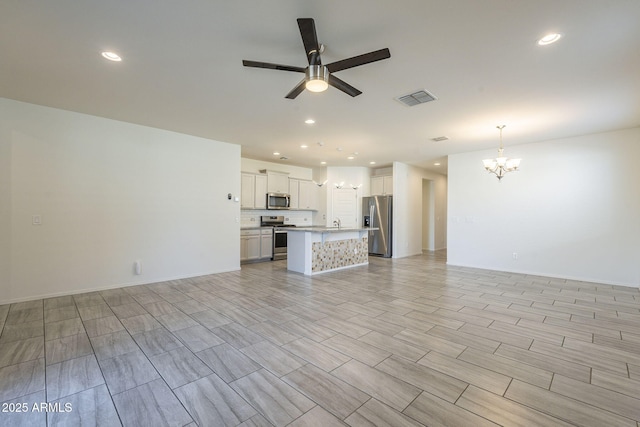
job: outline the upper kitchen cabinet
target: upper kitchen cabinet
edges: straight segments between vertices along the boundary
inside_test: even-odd
[[[241,209],[254,208],[255,188],[255,174],[241,173]]]
[[[373,176],[371,179],[371,195],[393,195],[393,176],[389,175],[383,176]]]
[[[262,174],[242,173],[241,176],[241,209],[266,209],[267,180],[267,176]]]
[[[290,178],[289,181],[289,193],[291,197],[291,209],[310,210],[318,210],[318,188],[312,181]]]
[[[268,181],[268,177],[264,175],[255,175],[255,184],[254,207],[257,209],[266,209],[266,198]]]
[[[290,196],[290,209],[299,209],[299,198],[300,184],[300,180],[293,178],[289,178],[289,190],[288,192]]]
[[[314,183],[312,181],[300,180],[299,185],[299,190],[298,205],[299,209],[314,210],[318,210],[318,186]]]
[[[266,169],[259,172],[266,174],[267,178],[267,192],[272,193],[289,193],[289,174],[284,172],[271,171]]]

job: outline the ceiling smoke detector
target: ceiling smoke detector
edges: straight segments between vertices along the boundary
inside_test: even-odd
[[[405,95],[400,96],[394,99],[409,107],[437,100],[437,97],[430,93],[425,90],[418,90],[418,91]]]

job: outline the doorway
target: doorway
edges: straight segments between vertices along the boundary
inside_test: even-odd
[[[434,182],[433,180],[423,179],[422,182],[422,251],[434,251],[436,247],[435,240],[435,227],[436,223],[435,204],[435,195]]]

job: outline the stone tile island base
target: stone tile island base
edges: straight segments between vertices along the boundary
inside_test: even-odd
[[[294,231],[288,229],[288,243],[287,266],[288,270],[299,272],[307,275],[311,275],[368,264],[368,229],[342,229],[318,227],[302,229],[298,228]]]

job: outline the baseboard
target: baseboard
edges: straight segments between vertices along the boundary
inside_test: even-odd
[[[144,285],[146,285],[168,281],[192,278],[235,271],[239,271],[240,267],[229,270],[220,270],[208,272],[191,274],[184,276],[175,276],[160,278],[156,278],[152,281],[148,281],[130,282],[112,285],[101,286],[70,291],[65,291],[53,293],[46,293],[28,297],[5,300],[0,300],[0,305],[3,305],[28,301],[72,295],[92,292],[96,292],[125,287]]]

